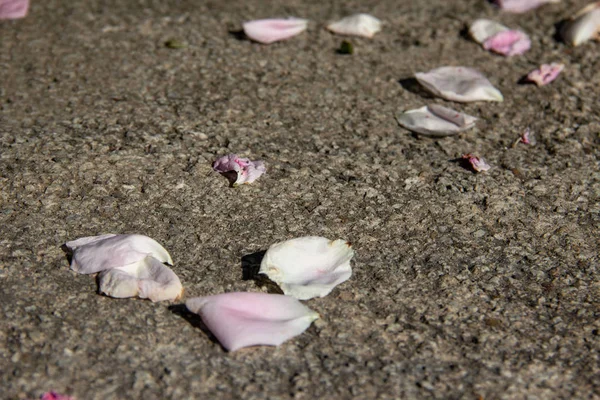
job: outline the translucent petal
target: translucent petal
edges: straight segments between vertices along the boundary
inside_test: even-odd
[[[29,0],[0,0],[0,20],[5,19],[17,19],[25,17],[27,14],[29,6]]]
[[[435,95],[445,99],[460,102],[487,101],[503,101],[503,97],[500,91],[491,85],[487,78],[477,71],[472,68],[447,66],[438,68],[425,73],[415,73],[417,81]]]
[[[213,164],[213,170],[225,175],[230,172],[236,172],[236,178],[232,185],[235,186],[242,184],[252,183],[253,182],[266,172],[266,167],[262,161],[251,161],[246,158],[240,158],[235,153],[218,158]]]
[[[151,256],[149,256],[140,261],[129,265],[106,270],[100,273],[99,278],[99,288],[100,292],[108,296],[118,298],[138,297],[143,298],[147,298],[154,302],[166,300],[175,300],[182,295],[183,289],[181,282],[175,273],[160,261]]]
[[[442,137],[457,134],[473,127],[477,118],[448,108],[437,105],[431,105],[405,112],[396,117],[400,125],[409,130],[424,135],[434,137]]]
[[[561,0],[495,0],[494,3],[500,7],[504,11],[515,13],[523,13],[532,10],[541,6],[548,3],[557,3]]]
[[[99,236],[81,238],[77,240],[68,242],[65,245],[72,254],[71,265],[71,269],[82,274],[90,274],[105,270],[124,266],[138,262],[150,255],[162,262],[172,264],[172,260],[169,254],[158,242],[144,235],[129,234],[123,235],[108,234]]]
[[[596,2],[590,4],[581,10],[567,22],[561,32],[562,36],[566,43],[576,46],[593,39],[598,40],[600,39],[600,2]]]
[[[200,315],[205,325],[228,351],[234,351],[244,347],[258,345],[271,345],[276,346],[304,332],[319,315],[292,297],[282,295],[258,293],[246,293],[234,292],[205,297],[192,298],[186,301],[186,305],[189,310]]]
[[[332,23],[327,26],[327,29],[337,34],[372,38],[377,32],[381,31],[381,21],[372,15],[362,13],[346,17],[338,21]]]
[[[527,76],[527,80],[533,82],[538,86],[542,86],[547,84],[555,80],[564,68],[564,64],[558,63],[553,63],[551,64],[545,64],[541,65],[538,69],[531,71]]]
[[[250,21],[243,23],[243,29],[247,37],[259,43],[268,44],[290,38],[299,34],[307,29],[308,20],[295,18],[290,18],[288,19],[266,19]]]
[[[484,159],[478,156],[468,153],[470,154],[463,154],[462,159],[466,160],[470,165],[475,172],[483,172],[489,170],[491,167]]]
[[[301,237],[272,245],[266,252],[262,261],[259,273],[266,274],[270,279],[278,284],[285,294],[301,300],[305,300],[316,297],[323,297],[330,293],[335,286],[349,279],[352,273],[350,261],[354,254],[350,244],[343,240],[332,241],[323,237]]]

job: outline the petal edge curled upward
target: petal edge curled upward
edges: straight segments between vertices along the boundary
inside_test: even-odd
[[[250,21],[243,23],[243,30],[247,37],[254,41],[264,44],[269,44],[274,42],[288,39],[301,33],[307,28],[308,20],[296,18],[290,18],[288,19],[263,19]]]
[[[419,83],[436,96],[449,100],[459,102],[490,101],[494,101],[503,102],[503,97],[500,91],[493,86],[486,77],[479,72],[471,68],[463,67],[446,66],[422,73],[416,73],[415,76]]]
[[[381,31],[381,21],[372,15],[362,13],[360,14],[355,14],[344,18],[338,21],[332,23],[327,26],[328,30],[336,34],[372,38],[376,32]]]
[[[397,121],[403,127],[409,130],[426,136],[437,137],[443,137],[457,134],[472,128],[475,124],[477,118],[451,109],[434,104],[417,109],[407,111],[397,116]]]
[[[235,154],[230,154],[219,158],[212,164],[213,170],[222,174],[226,175],[231,172],[236,172],[235,180],[231,182],[233,186],[237,186],[241,184],[248,184],[253,182],[266,172],[266,167],[262,161],[252,161],[247,158],[243,158],[239,157]]]

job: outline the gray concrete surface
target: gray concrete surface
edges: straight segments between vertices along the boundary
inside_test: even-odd
[[[587,3],[570,0],[520,16],[501,14],[480,0],[378,1],[81,1],[32,1],[31,14],[21,21],[0,21],[0,399],[27,399],[52,389],[82,399],[583,399],[600,397],[598,242],[600,200],[600,102],[600,47],[596,42],[572,49],[554,39],[555,24]],[[135,299],[117,300],[98,295],[94,277],[74,274],[59,246],[69,239],[109,232],[147,234],[162,243],[171,253],[188,297],[232,291],[267,291],[269,287],[243,278],[242,258],[283,240],[307,234],[348,239],[355,246],[354,276],[327,297],[305,302],[324,317],[305,333],[277,348],[259,347],[228,354],[198,327],[198,321],[177,303],[154,303]],[[425,97],[404,80],[413,73],[444,65],[477,66],[505,94],[505,102],[459,105]],[[393,116],[400,110],[419,107],[429,102],[443,103],[481,118],[475,131],[439,140],[419,138],[399,127]],[[486,16],[530,33],[533,48],[523,56],[506,59],[486,52],[459,33],[471,20]],[[246,19],[292,15],[312,20],[308,32],[286,42],[265,46],[242,40],[234,33]],[[324,23],[360,10],[384,19],[384,30],[373,39],[352,39],[357,53],[346,57],[335,52],[342,39],[323,30]],[[268,162],[268,173],[254,184],[234,189],[209,166],[217,156],[233,152]],[[558,80],[546,87],[515,84],[523,75],[544,61],[568,65]],[[481,154],[494,168],[477,175],[453,161],[467,151]],[[512,145],[526,126],[537,136],[537,146]],[[186,49],[169,49],[163,45],[169,38],[187,42]],[[245,257],[246,269],[257,257]]]

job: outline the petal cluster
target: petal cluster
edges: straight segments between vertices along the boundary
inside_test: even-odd
[[[460,67],[446,66],[422,73],[416,73],[415,76],[419,83],[435,95],[448,100],[459,102],[488,101],[503,101],[503,97],[500,91],[493,86],[484,75],[474,69],[465,67]]]
[[[531,42],[529,38],[524,32],[517,30],[511,30],[503,25],[491,20],[485,19],[478,19],[472,23],[469,29],[469,33],[474,40],[482,45],[487,50],[506,56],[519,55],[524,53],[531,48]]]
[[[291,297],[282,295],[259,293],[243,293],[237,292],[221,294],[213,296],[192,298],[186,301],[186,307],[192,312],[199,314],[207,328],[214,334],[224,348],[230,351],[234,351],[244,347],[259,345],[279,345],[285,341],[300,334],[306,330],[314,320],[319,318],[318,314]]]
[[[600,40],[600,2],[594,2],[585,7],[572,17],[565,25],[561,32],[564,41],[574,46],[577,46],[593,39]]]
[[[0,20],[5,19],[17,19],[25,17],[27,14],[29,6],[29,0],[0,0]]]
[[[214,171],[216,171],[222,174],[227,174],[233,171],[236,175],[234,180],[232,179],[233,186],[237,186],[241,184],[247,184],[253,182],[266,172],[266,167],[262,161],[252,161],[247,158],[243,158],[239,157],[235,154],[231,154],[218,158],[212,165]]]
[[[307,29],[308,20],[296,18],[291,18],[287,19],[263,19],[250,21],[243,23],[243,30],[247,37],[254,41],[265,44],[269,44],[278,41],[284,40],[290,38],[299,34]]]
[[[407,111],[396,117],[400,125],[409,130],[424,135],[434,137],[443,137],[453,135],[471,128],[475,125],[477,118],[448,108],[433,104],[418,109]]]
[[[527,76],[527,80],[534,83],[538,86],[542,86],[548,84],[556,79],[565,67],[564,64],[558,63],[553,63],[551,64],[545,64],[541,65],[538,69],[531,71]]]
[[[381,21],[372,15],[361,13],[348,16],[338,21],[332,23],[327,26],[328,30],[336,34],[372,38],[377,32],[381,31]]]
[[[350,262],[354,254],[350,244],[344,240],[340,239],[333,241],[323,237],[310,236],[292,239],[272,245],[265,254],[261,264],[259,273],[267,275],[273,281],[277,283],[285,294],[301,300],[305,300],[317,297],[323,297],[330,293],[335,286],[349,279],[352,273]]]
[[[90,274],[100,272],[99,279],[99,288],[100,292],[112,297],[121,298],[137,296],[141,298],[148,298],[153,301],[174,300],[182,294],[183,288],[179,279],[175,274],[165,263],[172,264],[171,256],[158,242],[144,235],[124,235],[109,234],[98,236],[82,238],[68,242],[64,245],[71,254],[71,269],[82,274]]]

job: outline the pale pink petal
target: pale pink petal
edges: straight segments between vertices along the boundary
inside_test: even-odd
[[[600,40],[600,2],[596,2],[588,5],[574,15],[561,31],[561,35],[566,42],[574,46],[577,46],[590,40]]]
[[[235,172],[237,176],[232,186],[237,186],[243,184],[247,184],[253,182],[266,172],[266,167],[262,161],[251,161],[246,158],[240,158],[235,153],[218,158],[213,164],[213,170],[223,174],[226,174],[230,172]]]
[[[530,145],[534,145],[535,143],[535,139],[529,128],[528,128],[523,131],[523,132],[521,136],[518,141],[524,144]]]
[[[443,137],[453,135],[471,128],[475,125],[477,118],[453,110],[448,108],[433,104],[418,109],[407,111],[397,116],[397,120],[401,126],[413,132],[432,137]]]
[[[503,55],[508,56],[519,55],[524,53],[531,48],[531,42],[527,35],[521,31],[515,30],[509,30],[500,32],[490,37],[483,42],[484,49]]]
[[[489,170],[491,167],[490,165],[486,163],[484,159],[475,155],[468,153],[470,154],[463,154],[462,159],[466,160],[470,165],[475,172],[481,172]]]
[[[141,261],[125,266],[102,271],[99,276],[99,291],[108,296],[118,298],[138,297],[143,298],[147,298],[154,302],[166,300],[174,301],[182,295],[183,287],[177,275],[169,268],[160,261],[149,255]]]
[[[0,0],[0,19],[16,19],[25,17],[27,14],[29,6],[29,0]]]
[[[90,274],[105,270],[124,266],[141,261],[149,255],[153,256],[162,262],[172,264],[172,260],[168,252],[156,241],[146,236],[133,234],[127,235],[121,235],[110,234],[92,237],[86,237],[73,241],[68,242],[64,245],[72,255],[71,262],[71,269],[82,274]]]
[[[503,97],[500,91],[491,85],[487,78],[477,71],[471,68],[446,66],[435,69],[425,73],[416,73],[415,76],[419,83],[435,95],[445,99],[460,102],[487,101],[503,101]]]
[[[309,236],[292,239],[272,245],[265,254],[262,260],[259,273],[267,275],[273,281],[277,283],[285,294],[301,300],[305,300],[317,297],[323,297],[330,293],[334,287],[344,282],[350,278],[352,273],[350,261],[354,255],[351,245],[347,241],[340,239],[333,241],[323,237]]]
[[[541,6],[548,3],[557,3],[561,0],[494,0],[493,2],[500,8],[504,11],[515,13],[523,13],[532,10]]]
[[[243,23],[243,29],[247,37],[259,43],[268,44],[278,41],[287,39],[297,35],[307,29],[308,20],[295,18],[290,18],[288,19],[266,19],[250,21]]]
[[[51,391],[51,392],[44,393],[40,398],[40,400],[75,400],[75,398],[73,397],[68,396],[64,395]]]
[[[304,332],[319,315],[292,297],[282,295],[259,293],[248,293],[234,292],[205,297],[192,298],[186,301],[186,307],[192,312],[199,314],[207,327],[227,350],[234,351],[244,347],[259,345],[270,345],[277,346],[287,340]]]
[[[381,30],[381,21],[372,15],[366,14],[356,14],[344,18],[328,25],[327,29],[332,32],[342,35],[356,36],[363,37],[372,38],[375,34]]]
[[[533,82],[538,86],[542,86],[547,84],[555,80],[564,68],[564,64],[556,63],[546,64],[541,65],[538,69],[531,71],[527,76],[527,80]]]

